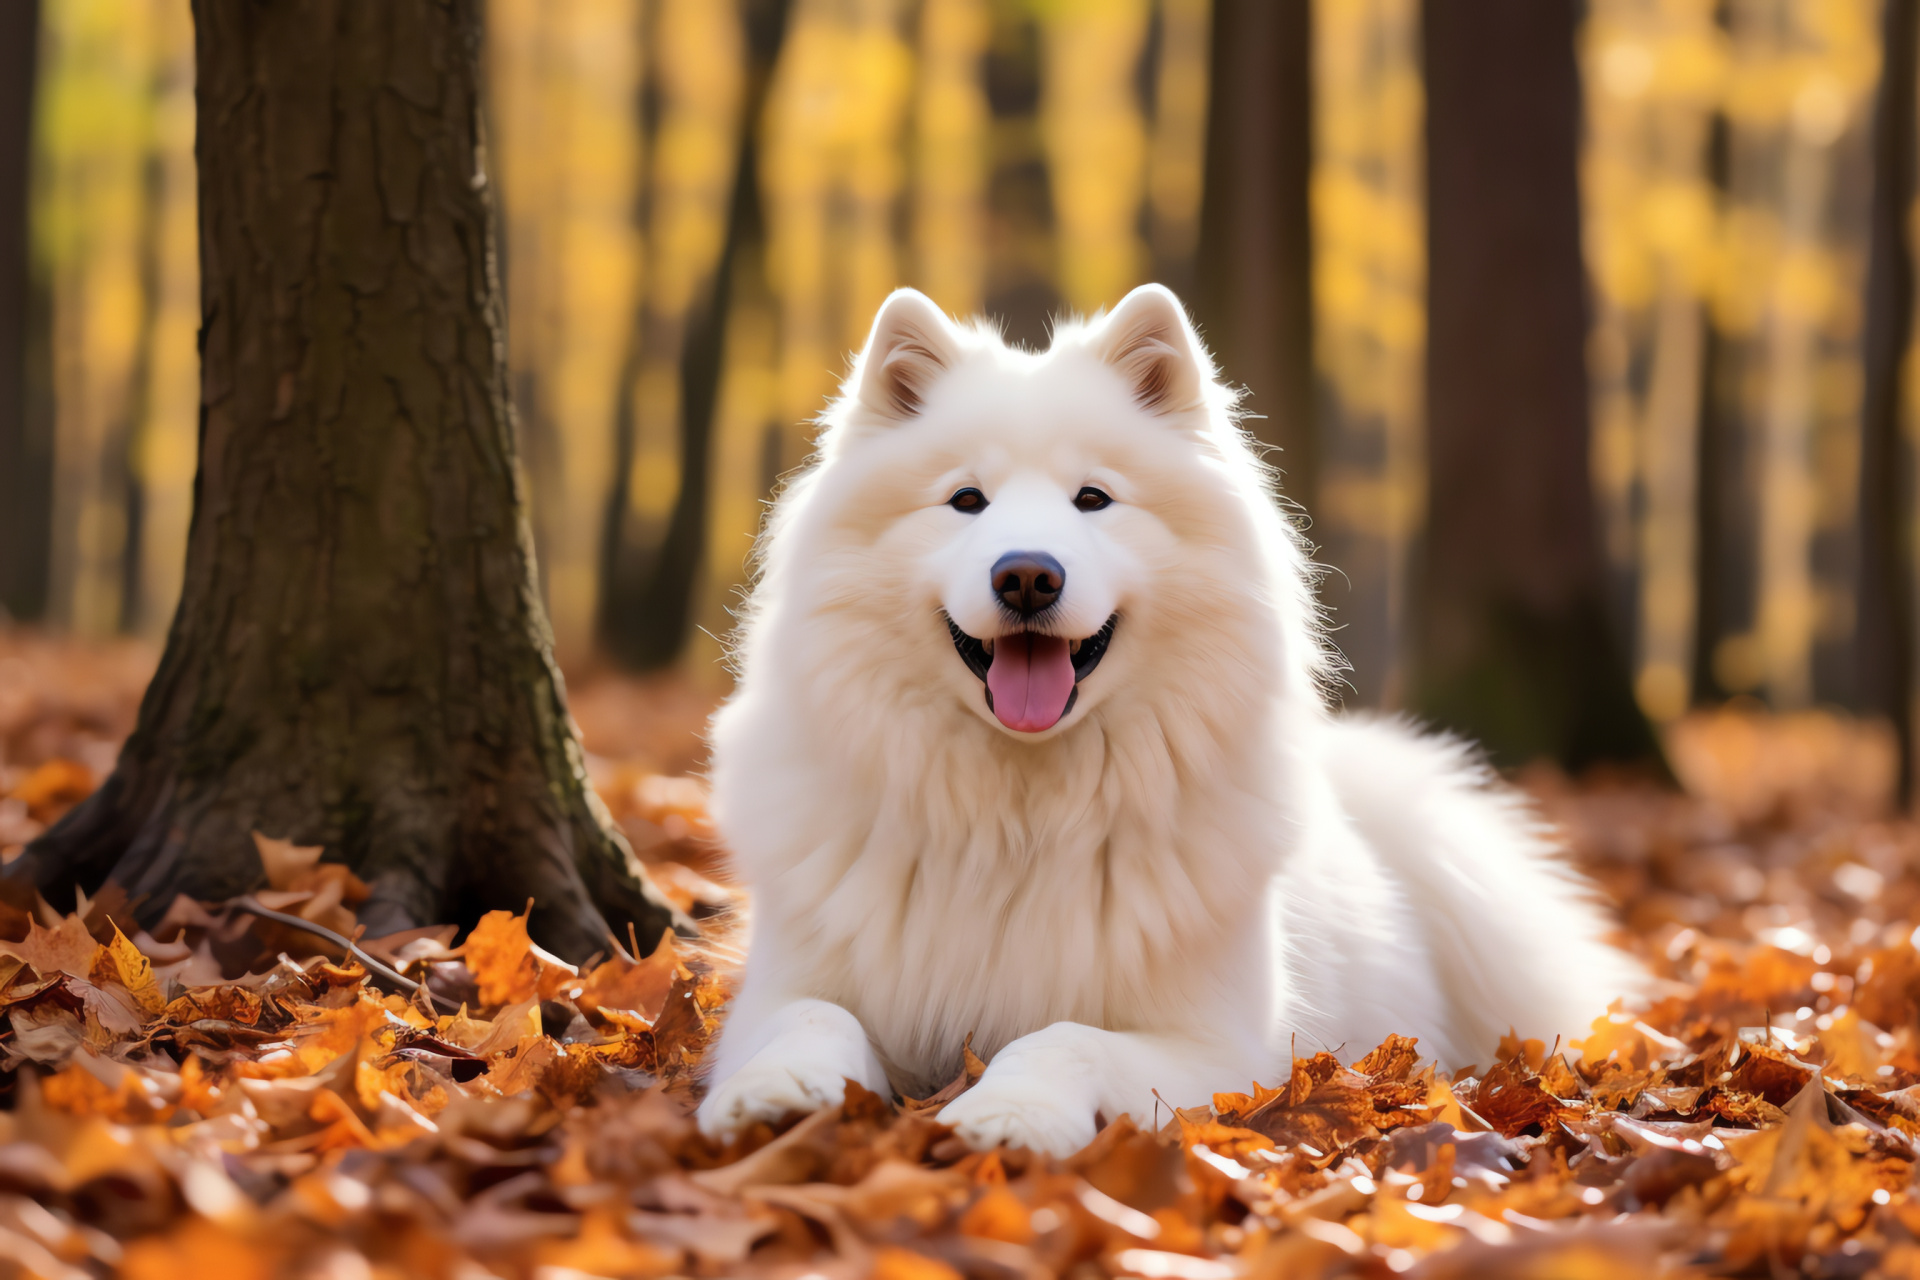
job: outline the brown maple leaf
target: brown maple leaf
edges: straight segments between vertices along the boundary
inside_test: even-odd
[[[1466,1100],[1476,1114],[1499,1133],[1510,1138],[1536,1126],[1542,1130],[1550,1129],[1570,1108],[1543,1086],[1540,1075],[1528,1065],[1525,1056],[1515,1056],[1493,1066]]]
[[[1353,1064],[1352,1069],[1376,1082],[1403,1081],[1408,1080],[1419,1060],[1416,1038],[1390,1034],[1385,1041]]]
[[[1291,1076],[1285,1088],[1243,1118],[1242,1126],[1271,1138],[1280,1145],[1310,1148],[1309,1155],[1329,1159],[1348,1145],[1379,1135],[1368,1079],[1341,1064],[1333,1054],[1322,1052],[1308,1059],[1296,1058]]]
[[[676,977],[682,968],[670,927],[663,934],[654,950],[642,960],[634,961],[619,953],[593,969],[583,980],[573,1002],[591,1018],[606,1009],[635,1013],[649,1024],[658,1019]]]
[[[652,1032],[655,1055],[655,1071],[665,1079],[686,1082],[719,1027],[718,1012],[727,999],[728,991],[724,980],[714,972],[684,970],[676,979]]]
[[[18,957],[45,978],[61,972],[82,979],[89,978],[100,949],[78,914],[64,917],[52,928],[43,928],[37,920],[30,922],[28,936],[20,942],[0,941],[0,954]]]

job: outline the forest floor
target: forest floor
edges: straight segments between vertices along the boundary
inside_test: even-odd
[[[937,1107],[971,1080],[901,1106],[861,1092],[842,1107],[715,1147],[688,1120],[701,1052],[725,1011],[725,977],[682,948],[575,969],[532,948],[520,918],[496,912],[456,948],[451,928],[361,944],[463,1012],[381,991],[358,962],[289,927],[182,901],[155,932],[122,933],[109,894],[75,912],[0,910],[0,1277],[451,1279],[735,1274],[937,1280],[1066,1274],[1176,1280],[1339,1276],[1920,1275],[1920,1199],[1913,1182],[1920,1104],[1920,827],[1892,814],[1893,750],[1885,731],[1820,714],[1778,718],[1736,708],[1689,718],[1668,739],[1685,794],[1640,779],[1521,776],[1623,916],[1622,938],[1663,980],[1650,1007],[1614,1012],[1573,1045],[1489,1044],[1486,1065],[1446,1076],[1397,1038],[1347,1066],[1324,1054],[1295,1060],[1289,1077],[1112,1124],[1071,1160],[969,1150],[938,1123]],[[736,894],[708,837],[695,738],[709,700],[681,684],[586,676],[572,694],[599,790],[670,893],[723,934]],[[81,647],[0,632],[0,858],[85,795],[110,767],[153,659],[139,646]],[[314,919],[338,908],[343,870],[281,840],[261,840],[266,905]]]

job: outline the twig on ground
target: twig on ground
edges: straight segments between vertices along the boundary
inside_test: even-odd
[[[372,974],[398,986],[409,995],[423,994],[445,1012],[456,1013],[460,1010],[453,1002],[433,992],[425,984],[406,977],[373,957],[345,935],[295,915],[266,908],[250,895],[243,895],[222,904],[227,907],[240,910],[325,939],[345,949]]]

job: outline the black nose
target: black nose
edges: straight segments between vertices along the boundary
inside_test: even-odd
[[[1032,616],[1053,605],[1058,599],[1064,587],[1065,577],[1064,569],[1054,557],[1043,552],[1017,551],[1002,556],[993,566],[990,578],[994,592],[1005,606],[1022,617]]]

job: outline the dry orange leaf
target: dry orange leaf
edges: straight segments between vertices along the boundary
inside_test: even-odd
[[[24,802],[33,821],[49,824],[91,794],[97,787],[95,776],[86,766],[70,759],[56,758],[39,765],[8,792],[8,798]]]
[[[294,1056],[307,1073],[315,1072],[355,1050],[375,1031],[399,1023],[375,995],[363,989],[353,1002],[340,1007],[310,1009],[302,1017],[301,1032],[293,1045]]]
[[[560,1274],[591,1276],[651,1277],[668,1275],[682,1269],[682,1252],[677,1249],[664,1249],[629,1238],[623,1229],[623,1215],[609,1205],[591,1209],[581,1217],[578,1234],[570,1240],[541,1242],[536,1251],[541,1268]]]
[[[119,1272],[125,1280],[250,1280],[272,1280],[279,1271],[279,1251],[197,1217],[186,1217],[173,1231],[141,1238],[128,1247]]]
[[[477,982],[482,1003],[491,1007],[515,1003],[533,998],[538,988],[538,967],[532,956],[532,942],[527,933],[524,916],[497,910],[485,914],[470,932],[461,950]]]
[[[527,932],[526,915],[496,910],[485,914],[469,934],[460,951],[476,980],[483,1006],[496,1007],[532,999],[548,999],[573,986],[579,970],[533,944]]]
[[[914,1251],[890,1245],[878,1251],[873,1258],[872,1280],[963,1280],[962,1274],[950,1264]]]
[[[636,1013],[650,1024],[659,1017],[680,966],[673,933],[670,929],[664,932],[653,952],[637,962],[618,955],[595,967],[586,977],[575,1001],[585,1012],[598,1013],[605,1009]]]
[[[989,1187],[960,1218],[957,1229],[963,1234],[998,1240],[1022,1246],[1031,1241],[1035,1234],[1031,1223],[1032,1213],[1026,1205],[1002,1184]]]
[[[330,1089],[322,1089],[315,1096],[308,1113],[311,1119],[325,1126],[318,1140],[317,1149],[324,1150],[372,1149],[379,1147],[379,1141],[365,1123],[339,1094]]]

